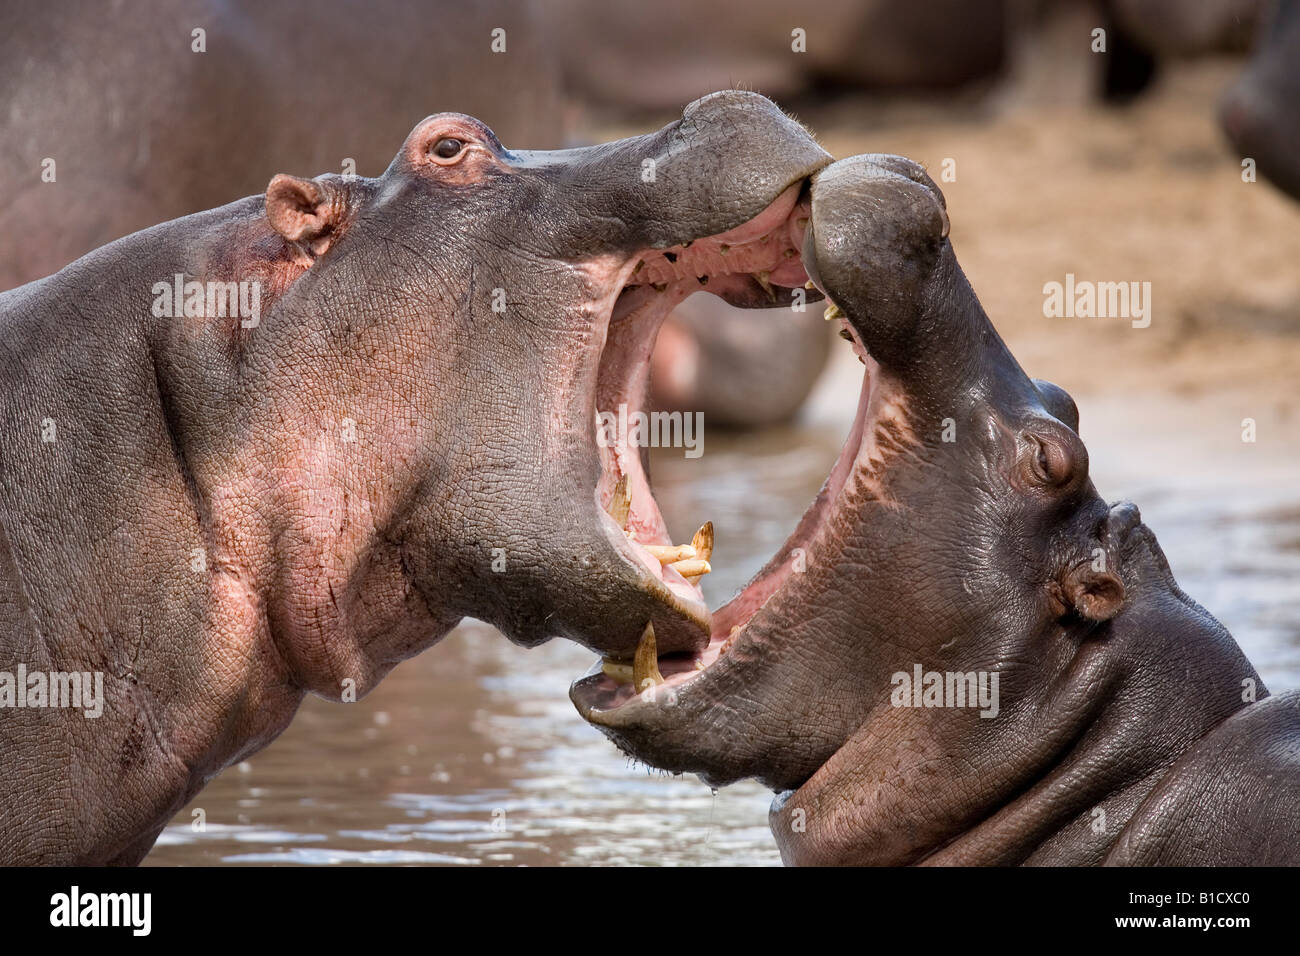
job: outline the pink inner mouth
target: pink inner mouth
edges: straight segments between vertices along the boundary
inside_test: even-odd
[[[656,701],[664,690],[678,688],[694,680],[727,655],[731,649],[746,640],[746,628],[750,621],[783,593],[796,574],[795,551],[801,548],[806,555],[814,555],[834,523],[834,516],[845,506],[841,500],[856,471],[873,470],[869,460],[874,451],[869,424],[876,419],[886,390],[878,387],[881,371],[846,322],[852,336],[852,346],[866,368],[853,423],[825,483],[784,545],[740,592],[714,613],[709,645],[698,656],[674,655],[659,658],[658,666],[665,683],[655,688]],[[583,681],[589,685],[583,695],[596,709],[608,712],[639,696],[630,683],[619,683],[606,674],[595,672]]]
[[[623,263],[618,280],[623,287],[611,311],[606,341],[601,357],[595,396],[598,432],[600,412],[618,417],[622,406],[629,421],[644,408],[651,357],[660,327],[669,313],[688,296],[701,290],[720,295],[748,295],[769,293],[774,307],[783,301],[778,289],[803,288],[808,279],[799,254],[810,211],[801,182],[791,185],[758,216],[727,232],[664,249],[646,250]],[[617,527],[629,553],[676,596],[688,602],[703,602],[701,589],[646,549],[673,545],[646,475],[640,448],[614,434],[598,442],[603,470],[595,491],[597,504],[608,514],[619,480],[626,477],[630,504],[627,521],[620,527],[611,516],[608,523]]]

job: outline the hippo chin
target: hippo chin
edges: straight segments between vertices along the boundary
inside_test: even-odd
[[[648,620],[665,652],[698,652],[707,642],[710,618],[696,582],[706,568],[669,560],[669,539],[637,454],[597,434],[597,410],[639,409],[657,324],[688,293],[706,287],[734,304],[768,304],[772,287],[802,288],[807,280],[798,255],[807,218],[806,179],[830,159],[798,124],[757,94],[730,92],[699,99],[662,131],[583,150],[509,152],[481,122],[456,113],[420,122],[379,179],[275,176],[265,194],[154,227],[100,248],[52,276],[0,295],[0,320],[8,346],[0,366],[0,856],[8,864],[134,862],[145,854],[168,819],[222,768],[258,750],[285,728],[306,691],[345,701],[362,695],[398,662],[435,642],[465,615],[486,619],[522,645],[564,635],[617,660],[630,660]],[[13,704],[15,673],[96,675],[103,683],[97,713]]]
[[[703,655],[663,655],[641,693],[601,672],[576,681],[570,693],[580,712],[631,755],[669,771],[697,773],[716,786],[752,776],[779,791],[769,818],[785,862],[820,864],[1271,864],[1300,862],[1300,695],[1270,696],[1227,630],[1178,589],[1156,540],[1132,504],[1106,505],[1092,485],[1074,403],[1060,388],[1027,377],[994,330],[953,256],[943,195],[918,165],[897,156],[867,156],[835,163],[814,177],[804,259],[813,280],[834,304],[866,370],[853,431],[819,495],[786,545],[738,596],[714,614],[713,637]]]

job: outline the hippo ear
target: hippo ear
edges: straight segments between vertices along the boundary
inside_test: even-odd
[[[1092,563],[1085,563],[1069,570],[1053,588],[1053,596],[1061,613],[1071,610],[1082,618],[1096,622],[1104,622],[1115,616],[1123,606],[1126,592],[1122,581],[1110,570],[1096,570]]]
[[[327,250],[338,234],[347,205],[344,191],[328,181],[323,182],[279,174],[271,180],[266,193],[265,208],[268,221],[278,233],[295,246],[303,265],[309,265]]]

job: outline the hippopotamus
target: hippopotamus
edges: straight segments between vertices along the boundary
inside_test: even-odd
[[[9,94],[8,134],[0,143],[0,231],[25,237],[0,258],[0,290],[47,275],[94,248],[144,227],[225,203],[263,188],[269,169],[326,170],[375,175],[387,166],[393,145],[438,102],[482,118],[507,141],[555,147],[572,139],[560,75],[561,45],[546,42],[537,4],[484,0],[471,5],[442,3],[433,29],[428,10],[401,0],[378,0],[359,24],[354,5],[338,0],[285,0],[271,5],[250,0],[142,0],[121,9],[53,1],[7,7],[0,36],[0,79]],[[684,315],[670,320],[661,360],[652,399],[656,407],[703,413],[711,425],[753,427],[795,415],[822,369],[827,340],[813,314],[736,314],[712,295],[702,298],[718,304],[712,311],[694,301]],[[789,372],[763,381],[747,373],[753,362],[768,365],[784,361]]]
[[[444,104],[480,117],[509,142],[561,146],[559,66],[540,38],[535,4],[488,0],[431,10],[399,0],[377,0],[362,11],[346,0],[142,0],[120,5],[78,3],[74,0],[27,0],[5,5],[0,33],[0,86],[6,91],[6,134],[0,142],[0,230],[25,237],[0,260],[0,290],[40,278],[95,248],[137,230],[228,202],[264,188],[269,171],[285,169],[378,175],[412,125]]]
[[[1006,0],[937,0],[921,5],[900,0],[827,0],[798,7],[768,0],[737,5],[662,0],[652,5],[612,5],[594,0],[551,0],[540,23],[560,59],[566,91],[585,104],[651,112],[669,110],[683,100],[720,85],[745,85],[785,102],[828,86],[858,89],[946,89],[995,76],[1005,62],[1008,12]]]
[[[1244,159],[1254,159],[1257,172],[1293,198],[1300,199],[1300,3],[1295,0],[1278,0],[1259,31],[1255,48],[1244,72],[1224,94],[1219,107],[1220,123],[1237,153]]]
[[[668,771],[697,773],[714,787],[753,777],[777,792],[768,817],[784,862],[795,864],[1271,864],[1300,863],[1300,693],[1271,695],[1226,628],[1179,589],[1155,537],[1132,503],[1103,501],[1091,480],[1076,405],[1062,388],[1027,376],[994,329],[954,256],[945,197],[919,165],[899,156],[867,155],[837,162],[814,175],[802,261],[866,367],[854,424],[826,483],[786,544],[737,596],[714,613],[711,641],[703,654],[646,654],[632,683],[606,666],[575,682],[570,694],[580,713],[632,756]]]
[[[649,622],[666,654],[702,652],[711,626],[698,582],[710,570],[711,524],[675,546],[649,488],[637,439],[608,424],[640,416],[649,355],[663,315],[701,287],[735,304],[768,305],[773,287],[794,298],[809,281],[798,252],[807,218],[806,179],[831,159],[800,125],[758,94],[730,91],[699,99],[663,130],[591,148],[511,152],[482,121],[448,112],[420,121],[380,177],[275,175],[263,194],[147,229],[91,252],[54,275],[0,295],[0,322],[7,345],[0,367],[0,859],[7,863],[136,863],[168,820],[218,772],[263,747],[286,727],[306,692],[346,702],[364,695],[398,662],[432,645],[466,615],[488,621],[524,647],[565,636],[616,660],[631,661]]]

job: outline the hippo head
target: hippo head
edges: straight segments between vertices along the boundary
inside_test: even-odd
[[[831,160],[802,127],[760,95],[728,91],[700,99],[659,132],[588,148],[543,152],[509,150],[478,120],[451,112],[428,117],[416,127],[380,178],[276,176],[265,195],[266,218],[300,270],[258,332],[282,380],[323,421],[351,420],[350,447],[295,463],[294,474],[343,469],[342,476],[314,475],[341,528],[355,517],[347,502],[365,501],[362,524],[385,546],[357,562],[392,565],[389,589],[367,588],[354,577],[329,586],[334,606],[355,590],[363,610],[395,589],[442,622],[469,615],[489,621],[521,645],[565,635],[615,658],[629,659],[648,622],[666,651],[699,651],[708,639],[710,616],[697,585],[699,569],[660,560],[670,542],[635,441],[597,426],[637,417],[658,324],[686,295],[704,289],[737,304],[768,305],[777,295],[806,294],[800,256],[808,177]],[[290,513],[322,511],[320,494],[286,507]],[[310,354],[312,365],[283,360]]]
[[[1024,685],[1052,680],[1072,641],[1118,613],[1125,600],[1125,585],[1114,570],[1118,550],[1138,519],[1132,506],[1107,507],[1091,484],[1074,403],[1062,389],[1027,377],[992,327],[953,256],[944,198],[920,166],[901,157],[877,155],[839,161],[814,176],[803,260],[866,368],[852,432],[826,483],[784,547],[737,597],[714,614],[712,640],[703,655],[667,655],[657,661],[658,682],[638,691],[602,671],[576,681],[570,694],[580,712],[630,754],[659,768],[696,773],[715,786],[752,776],[778,790],[812,786],[824,776],[868,772],[887,782],[901,746],[938,746],[935,737],[915,733],[918,712],[894,707],[898,676],[922,672],[999,673],[1004,700],[1035,699]],[[999,747],[978,708],[923,711],[926,720],[958,722],[963,754]],[[1014,703],[1003,703],[1002,723],[1017,719]],[[871,765],[863,752],[885,758]]]

